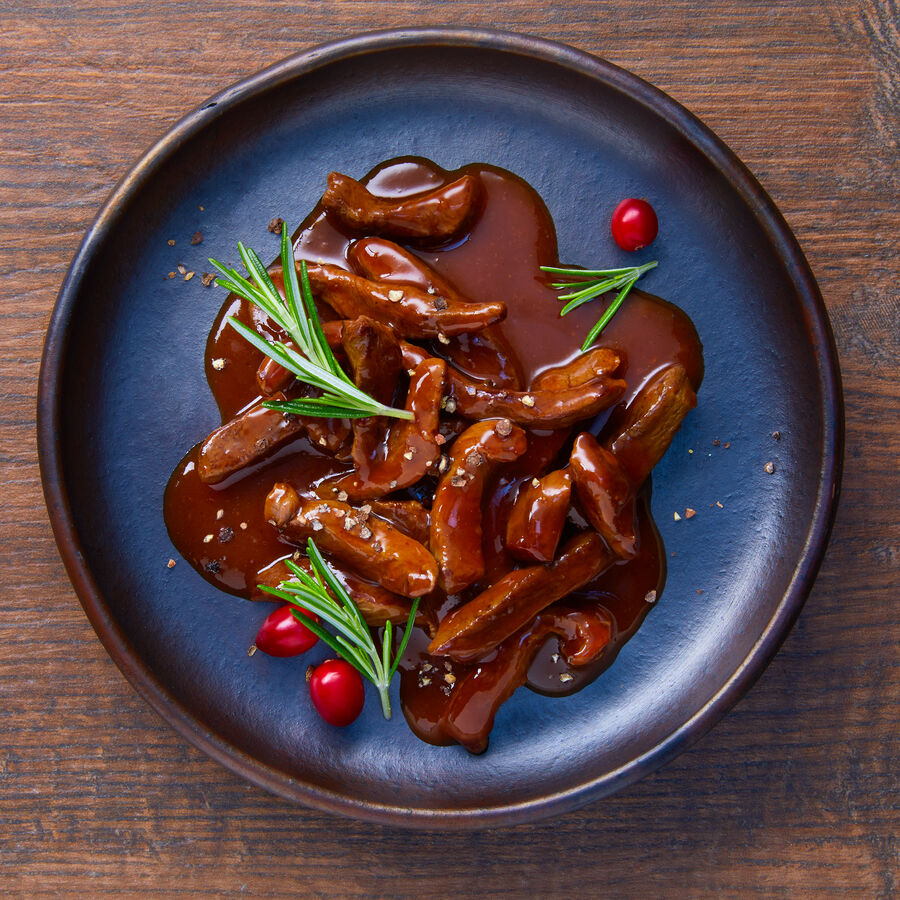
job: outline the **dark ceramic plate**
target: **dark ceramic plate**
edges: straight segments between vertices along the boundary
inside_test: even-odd
[[[779,212],[739,160],[700,122],[664,94],[627,72],[570,48],[530,38],[475,30],[412,30],[355,37],[296,56],[218,95],[179,123],[118,186],[84,240],[59,296],[45,345],[40,385],[39,440],[46,499],[63,559],[88,616],[112,657],[141,694],[186,738],[232,770],[280,795],[319,807],[379,821],[452,827],[521,822],[564,811],[614,791],[653,770],[699,737],[748,689],[784,638],[811,587],[833,519],[841,460],[842,416],[838,368],[825,310],[805,259]],[[429,157],[448,170],[476,160],[511,169],[538,189],[556,221],[562,260],[622,260],[605,228],[613,202],[624,196],[649,196],[659,213],[662,236],[654,248],[661,265],[651,287],[688,311],[704,341],[707,371],[699,403],[654,474],[653,506],[670,556],[668,584],[660,604],[603,677],[576,696],[556,701],[522,689],[501,709],[486,756],[424,745],[400,721],[385,722],[373,701],[355,726],[339,731],[320,723],[303,696],[303,665],[245,654],[260,611],[216,591],[185,564],[165,567],[173,552],[161,515],[166,477],[187,448],[219,422],[203,369],[204,341],[223,293],[165,275],[179,262],[202,273],[207,254],[230,259],[239,237],[274,258],[277,244],[265,225],[276,212],[298,221],[316,203],[331,169],[359,176],[384,159],[408,154]],[[691,521],[672,521],[688,505],[699,510]],[[204,243],[188,243],[198,229]]]

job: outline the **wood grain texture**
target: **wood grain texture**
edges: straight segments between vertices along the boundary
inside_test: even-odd
[[[475,897],[528,896],[893,897],[897,892],[900,752],[900,580],[898,376],[900,372],[900,295],[898,291],[900,64],[897,0],[807,0],[749,3],[739,0],[564,0],[549,7],[527,0],[499,4],[328,0],[314,3],[146,0],[5,1],[0,8],[0,576],[3,597],[0,618],[0,891],[20,896],[144,896]],[[43,336],[57,291],[82,234],[110,189],[143,151],[186,111],[237,79],[314,43],[377,27],[447,23],[492,26],[563,40],[622,65],[658,85],[706,121],[757,174],[796,232],[822,288],[839,345],[847,403],[847,450],[842,504],[830,549],[813,593],[786,644],[749,695],[702,742],[656,774],[614,797],[544,824],[483,833],[444,835],[363,825],[295,807],[238,780],[180,739],[137,697],[105,654],[76,601],[57,554],[41,496],[34,433],[36,382]]]

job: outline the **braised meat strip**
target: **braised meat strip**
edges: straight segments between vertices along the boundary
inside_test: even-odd
[[[436,488],[432,510],[430,546],[439,566],[441,587],[448,593],[457,593],[480,579],[485,569],[482,547],[482,494],[485,482],[494,464],[514,461],[524,453],[527,445],[525,433],[506,419],[484,421],[471,426],[454,443],[449,463]]]
[[[481,183],[476,177],[466,175],[447,185],[417,194],[398,198],[377,197],[357,181],[348,176],[333,172],[328,177],[328,186],[322,198],[322,204],[328,214],[353,231],[410,239],[444,240],[454,237],[477,213],[482,194]]]
[[[437,581],[437,567],[433,557],[424,546],[401,532],[379,517],[365,514],[342,501],[303,497],[292,487],[283,483],[275,485],[266,500],[265,513],[267,520],[295,545],[303,547],[311,536],[324,551],[350,566],[388,590],[406,597],[419,597],[433,590]]]
[[[505,544],[507,551],[516,558],[525,561],[544,563],[552,562],[565,525],[570,503],[572,476],[566,468],[552,472],[540,479],[536,477],[523,485],[509,516],[506,533]]]
[[[314,264],[307,267],[310,284],[314,294],[325,302],[344,318],[353,319],[363,315],[382,321],[389,321],[398,334],[411,339],[441,338],[478,331],[505,318],[507,312],[505,304],[495,301],[480,303],[439,302],[436,297],[414,286],[395,287],[367,279],[330,264]]]
[[[468,662],[483,657],[518,630],[526,625],[541,611],[591,581],[616,559],[601,537],[592,531],[573,537],[553,563],[514,570],[472,600],[448,615],[440,624],[428,651],[437,656],[445,655],[461,662]]]
[[[305,432],[307,423],[299,416],[287,416],[276,410],[268,409],[258,402],[212,432],[202,444],[199,453],[198,467],[201,480],[210,484],[218,483],[230,475],[263,459],[283,444]],[[275,394],[272,399],[285,399],[284,394]]]

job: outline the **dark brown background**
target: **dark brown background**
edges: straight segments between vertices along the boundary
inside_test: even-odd
[[[0,890],[26,896],[103,893],[349,897],[522,896],[893,896],[897,890],[900,675],[898,403],[900,297],[898,293],[900,60],[895,0],[835,0],[765,3],[742,0],[641,0],[496,3],[456,2],[173,2],[3,1],[0,11],[0,574],[3,583],[0,622]],[[312,44],[374,27],[451,23],[501,27],[565,41],[622,65],[664,89],[701,117],[734,149],[767,188],[799,237],[821,286],[836,332],[846,391],[848,436],[842,507],[822,573],[793,633],[752,692],[697,746],[645,781],[577,813],[534,826],[472,834],[415,833],[354,823],[289,805],[237,779],[178,738],[133,692],[93,636],[59,561],[41,497],[34,432],[35,391],[42,340],[54,299],[79,240],[107,193],[150,143],[205,97],[247,74]]]

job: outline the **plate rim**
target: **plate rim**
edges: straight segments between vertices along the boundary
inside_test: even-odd
[[[136,691],[181,736],[230,771],[276,795],[315,808],[382,824],[455,830],[520,824],[573,810],[627,786],[660,767],[705,735],[752,686],[785,640],[811,590],[826,550],[838,505],[843,461],[844,425],[843,400],[837,350],[824,301],[800,245],[778,208],[748,168],[700,119],[660,89],[608,61],[556,41],[508,31],[465,27],[415,27],[370,31],[315,46],[288,57],[217,92],[178,121],[116,184],[85,234],[60,288],[49,322],[42,355],[37,394],[37,444],[43,490],[53,533],[68,575],[85,613],[107,652]],[[82,553],[66,488],[58,436],[63,394],[62,379],[71,321],[82,280],[93,256],[127,208],[129,198],[192,137],[232,107],[257,93],[306,76],[323,66],[365,55],[409,46],[478,49],[515,54],[555,64],[620,91],[658,115],[697,148],[740,195],[774,247],[795,289],[816,359],[824,413],[821,465],[811,525],[789,586],[759,638],[733,674],[693,716],[648,751],[604,775],[548,795],[506,805],[458,808],[412,808],[361,800],[299,780],[256,759],[214,733],[173,697],[141,660],[111,614]]]

